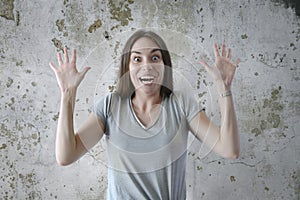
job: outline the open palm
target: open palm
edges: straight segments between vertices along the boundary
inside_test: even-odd
[[[213,48],[215,57],[215,62],[213,66],[209,66],[205,61],[200,61],[200,63],[204,66],[206,70],[215,81],[221,81],[224,83],[225,87],[230,88],[235,72],[236,68],[240,61],[240,59],[237,59],[234,63],[232,60],[232,55],[231,50],[232,49],[228,48],[228,53],[226,50],[226,46],[224,43],[222,46],[221,55],[220,55],[217,44],[214,44]]]
[[[68,51],[66,47],[64,50],[64,61],[63,63],[62,57],[60,53],[57,54],[58,64],[59,62],[59,67],[56,67],[51,61],[49,64],[56,76],[61,92],[64,92],[71,89],[75,89],[75,91],[83,79],[85,75],[90,68],[91,67],[86,67],[80,72],[79,73],[76,67],[76,50],[74,49],[72,58],[70,63],[69,60]]]

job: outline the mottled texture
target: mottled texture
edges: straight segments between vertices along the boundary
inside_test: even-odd
[[[299,122],[300,114],[299,86],[300,76],[300,32],[299,1],[276,0],[258,1],[237,0],[225,1],[210,0],[144,1],[98,1],[71,1],[67,0],[55,1],[8,1],[0,0],[0,164],[0,199],[104,199],[107,185],[107,176],[105,146],[102,141],[83,158],[69,167],[61,167],[56,164],[54,151],[60,96],[55,76],[48,64],[50,60],[56,62],[56,53],[65,47],[77,49],[79,70],[88,65],[92,67],[79,89],[76,102],[75,119],[76,129],[82,124],[95,100],[115,89],[117,66],[126,38],[135,30],[141,28],[152,28],[165,38],[173,59],[176,76],[182,76],[190,82],[206,111],[215,122],[219,124],[219,112],[216,106],[218,97],[211,79],[198,63],[199,59],[207,58],[210,63],[213,58],[212,43],[225,41],[233,50],[234,58],[240,57],[242,61],[238,67],[233,87],[233,92],[241,136],[241,156],[236,160],[226,160],[204,148],[201,143],[191,137],[188,153],[187,176],[188,199],[226,199],[230,200],[249,199],[300,199],[300,126]]]
[[[14,15],[13,11],[14,7],[14,0],[0,0],[0,17],[3,17],[8,20],[14,20]]]

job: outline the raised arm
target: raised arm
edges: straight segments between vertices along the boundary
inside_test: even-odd
[[[239,59],[235,62],[232,61],[231,49],[229,48],[227,53],[225,44],[222,45],[222,52],[220,56],[217,44],[214,44],[215,63],[213,66],[209,66],[206,62],[202,61],[200,63],[204,66],[206,70],[214,80],[219,94],[219,100],[221,115],[221,125],[217,126],[206,116],[205,112],[200,112],[190,123],[190,127],[195,136],[204,142],[208,147],[213,149],[217,153],[224,157],[233,159],[239,157],[240,146],[239,135],[238,131],[237,122],[233,99],[231,91],[231,85],[235,72],[236,68],[240,61]]]
[[[71,62],[69,62],[68,51],[66,47],[64,50],[64,62],[60,53],[57,54],[58,64],[59,62],[59,67],[57,67],[50,61],[50,66],[55,73],[60,88],[61,94],[61,100],[56,137],[56,159],[59,165],[66,165],[70,164],[75,161],[88,151],[87,150],[97,143],[101,138],[103,134],[103,125],[94,114],[90,114],[87,120],[84,124],[75,135],[73,123],[74,119],[74,109],[75,105],[76,93],[78,87],[87,72],[91,68],[86,67],[80,72],[77,71],[76,66],[76,50],[74,50]]]

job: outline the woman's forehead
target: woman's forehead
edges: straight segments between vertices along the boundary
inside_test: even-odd
[[[133,45],[131,51],[134,51],[146,49],[158,49],[160,48],[153,40],[148,37],[141,37],[143,38],[139,38]]]

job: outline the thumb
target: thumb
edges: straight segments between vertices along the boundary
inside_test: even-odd
[[[51,61],[49,64],[49,65],[54,72],[56,73],[57,72],[57,68],[55,66]]]
[[[85,67],[80,73],[83,78],[86,74],[91,68],[92,67]]]
[[[210,71],[211,69],[211,67],[204,61],[199,61],[199,63],[207,70],[205,71]]]

